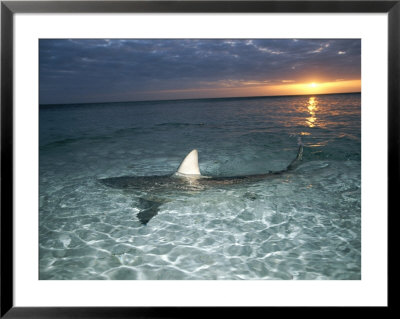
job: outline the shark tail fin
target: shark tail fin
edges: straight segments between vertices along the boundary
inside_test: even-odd
[[[201,175],[198,162],[198,153],[196,149],[194,149],[186,156],[180,165],[176,173],[178,175],[190,175],[199,176]]]
[[[290,170],[295,169],[298,165],[301,160],[302,162],[303,154],[303,144],[300,136],[298,139],[298,144],[299,146],[296,158],[288,165],[287,170]]]

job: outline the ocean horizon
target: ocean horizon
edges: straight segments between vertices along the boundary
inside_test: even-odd
[[[63,106],[72,105],[70,106],[79,105],[101,104],[114,103],[131,103],[152,102],[183,101],[208,100],[217,100],[240,99],[256,99],[269,98],[290,97],[313,96],[333,95],[356,94],[362,94],[358,91],[356,92],[345,92],[329,93],[307,94],[299,94],[279,95],[245,96],[236,96],[214,97],[209,97],[189,98],[167,99],[156,99],[140,100],[118,101],[109,101],[105,102],[95,101],[87,102],[65,103],[39,103],[39,107],[58,106]]]

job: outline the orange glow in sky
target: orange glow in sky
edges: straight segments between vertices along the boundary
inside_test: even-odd
[[[267,86],[264,89],[267,94],[265,95],[297,95],[320,94],[336,93],[361,92],[361,80],[349,80],[345,81],[324,82],[320,83],[316,81],[315,82],[282,84],[281,85]]]
[[[222,97],[265,96],[294,95],[306,95],[321,94],[340,93],[361,92],[361,80],[344,80],[329,82],[320,82],[316,81],[300,83],[285,81],[279,84],[268,84],[251,82],[235,83],[234,85],[226,86],[217,83],[212,87],[184,89],[157,91],[155,91],[166,99],[172,98],[178,94],[182,98]]]

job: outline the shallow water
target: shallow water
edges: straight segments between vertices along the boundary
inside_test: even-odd
[[[360,94],[328,95],[287,97],[215,99],[46,106],[40,106],[40,157],[39,259],[40,279],[361,279],[361,165]],[[291,172],[248,185],[208,188],[201,191],[164,194],[167,200],[160,205],[158,214],[144,227],[136,216],[140,208],[140,193],[103,186],[98,179],[125,175],[147,176],[173,173],[187,153],[194,148],[198,149],[200,168],[203,175],[224,176],[255,174],[284,169],[296,155],[299,135],[305,144],[302,164]]]

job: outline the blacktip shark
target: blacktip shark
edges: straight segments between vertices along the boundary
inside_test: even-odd
[[[303,144],[299,138],[298,151],[296,156],[285,169],[277,171],[269,171],[261,174],[220,177],[205,176],[201,174],[198,162],[198,152],[195,148],[183,160],[175,173],[167,175],[155,176],[124,176],[99,179],[100,182],[109,187],[131,191],[139,191],[146,196],[140,195],[139,200],[140,211],[137,215],[140,222],[145,226],[154,216],[158,215],[159,207],[166,202],[166,197],[162,198],[156,196],[172,194],[178,192],[192,192],[202,190],[211,187],[226,186],[238,184],[254,183],[275,175],[279,175],[295,169],[302,159],[303,151]]]

